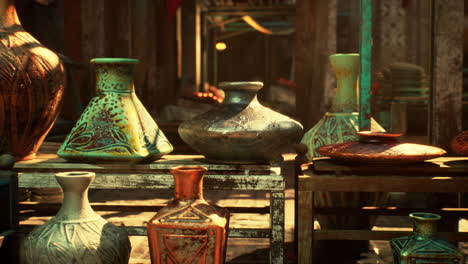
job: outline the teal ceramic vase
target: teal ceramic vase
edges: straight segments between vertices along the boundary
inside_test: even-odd
[[[263,86],[263,82],[223,82],[218,85],[225,93],[225,100],[220,106],[197,116],[181,124],[178,129],[179,134],[183,141],[205,157],[207,161],[215,163],[238,164],[250,164],[273,163],[281,159],[281,155],[289,150],[294,144],[298,143],[303,133],[303,126],[293,119],[274,111],[262,105],[257,98],[257,93]]]
[[[125,162],[130,163],[147,162],[157,159],[173,150],[172,146],[135,94],[133,79],[134,68],[139,60],[122,58],[99,58],[91,60],[96,70],[96,94],[84,111],[57,153],[61,158],[86,162]]]
[[[413,222],[413,234],[409,236],[392,239],[391,244],[393,255],[393,264],[400,264],[423,263],[436,263],[459,264],[464,263],[464,254],[457,248],[448,242],[439,238],[435,237],[438,222],[441,218],[440,215],[428,213],[411,213],[410,216]]]
[[[320,146],[358,140],[359,138],[356,133],[359,131],[358,120],[359,115],[357,111],[358,107],[357,100],[357,93],[356,84],[359,72],[359,54],[335,54],[330,56],[331,64],[337,78],[337,91],[332,106],[331,112],[327,112],[322,119],[303,136],[301,143],[305,144],[308,148],[307,157],[310,160],[321,155],[314,150]],[[373,118],[371,121],[371,131],[385,131]]]

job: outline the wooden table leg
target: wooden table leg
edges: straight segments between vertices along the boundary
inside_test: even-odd
[[[271,230],[270,243],[270,263],[275,264],[284,264],[284,201],[285,203],[284,194],[284,190],[279,192],[271,192],[270,203],[270,226]]]
[[[313,242],[314,241],[313,234],[314,229],[313,208],[313,192],[309,191],[298,191],[298,227],[298,263],[303,264],[312,264],[313,260]]]

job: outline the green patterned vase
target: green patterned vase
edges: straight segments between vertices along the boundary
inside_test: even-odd
[[[359,54],[335,54],[330,56],[331,64],[337,78],[337,90],[332,107],[331,112],[327,112],[322,119],[303,136],[301,143],[308,146],[307,158],[311,160],[315,157],[321,156],[314,150],[320,146],[351,141],[356,141],[360,138],[355,133],[359,131],[357,106],[357,95],[356,84],[359,72]],[[373,118],[371,121],[371,131],[385,131]]]
[[[356,84],[359,72],[359,54],[335,54],[330,56],[331,65],[337,77],[337,90],[332,107],[331,111],[326,113],[322,119],[303,136],[301,142],[308,147],[307,157],[310,161],[315,157],[321,156],[314,149],[326,145],[359,140],[359,136],[355,133],[359,132],[357,93]],[[387,193],[351,192],[316,192],[314,203],[316,207],[359,208],[365,206],[381,206],[386,202]],[[317,219],[320,224],[321,229],[370,229],[376,218],[363,215],[335,216],[327,215],[318,215]],[[342,253],[333,257],[337,258],[334,262],[341,263],[341,258],[346,259],[354,259],[359,257],[360,253],[368,248],[368,243],[364,241],[320,241],[317,245],[317,252],[327,252],[334,251]],[[372,131],[385,131],[376,121],[372,119],[371,124]],[[324,254],[324,258],[330,258],[329,254]],[[328,263],[333,262],[327,259]]]
[[[425,263],[435,263],[460,264],[464,263],[464,254],[457,248],[448,242],[444,240],[435,237],[438,222],[441,218],[440,215],[428,213],[411,213],[410,216],[413,222],[413,234],[409,236],[392,239],[391,244],[393,255],[393,264],[400,264]]]
[[[133,80],[134,67],[139,61],[135,59],[117,58],[97,58],[90,61],[95,65],[96,73],[96,96],[92,99],[67,137],[57,153],[61,158],[86,162],[121,162],[136,163],[144,161],[151,161],[171,152],[173,148],[153,119],[136,96]]]

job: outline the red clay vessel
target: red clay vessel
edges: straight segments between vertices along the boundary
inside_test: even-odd
[[[167,206],[163,208],[148,222],[147,227],[152,264],[185,264],[189,263],[204,264],[224,264],[229,218],[229,212],[224,208],[208,204],[203,198],[203,178],[207,169],[199,166],[187,167],[180,167],[175,167],[170,170],[174,177],[175,189],[175,197]]]

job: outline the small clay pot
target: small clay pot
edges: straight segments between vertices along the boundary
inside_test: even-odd
[[[454,138],[451,143],[452,150],[458,154],[462,155],[463,156],[468,156],[468,130],[466,130],[461,133]]]

